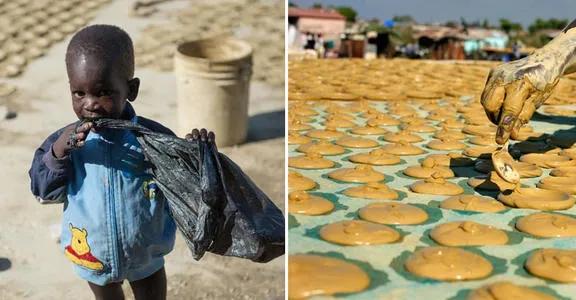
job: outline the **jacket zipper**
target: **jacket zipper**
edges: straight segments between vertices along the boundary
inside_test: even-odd
[[[114,190],[115,186],[113,170],[110,167],[112,159],[111,158],[111,144],[107,143],[107,148],[106,154],[108,167],[109,193],[109,207],[110,209],[109,214],[110,218],[110,222],[112,226],[112,231],[110,235],[113,249],[112,250],[113,264],[116,268],[112,268],[112,278],[117,279],[119,275],[120,264],[118,256],[118,247],[117,238],[118,232],[117,228],[116,211],[116,207],[115,198],[116,194]]]

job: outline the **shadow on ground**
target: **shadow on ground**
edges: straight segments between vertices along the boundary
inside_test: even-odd
[[[284,109],[279,111],[276,111],[259,114],[250,117],[248,127],[248,131],[246,143],[254,142],[277,138],[284,137],[285,133],[285,113]]]

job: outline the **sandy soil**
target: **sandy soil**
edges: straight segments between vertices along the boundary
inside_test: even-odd
[[[58,205],[50,206],[39,205],[30,193],[28,171],[34,149],[52,132],[75,119],[71,108],[64,63],[65,40],[51,48],[47,55],[31,63],[23,75],[9,81],[19,87],[18,96],[10,103],[18,112],[18,118],[11,120],[0,120],[0,165],[4,176],[0,198],[0,299],[91,299],[91,294],[86,283],[79,279],[73,272],[70,264],[60,252],[52,234],[53,225],[60,223],[62,207]],[[257,264],[237,259],[206,255],[199,263],[192,259],[182,239],[178,237],[176,248],[167,258],[169,299],[284,299],[284,256],[267,264]],[[254,82],[251,88],[250,112],[251,118],[250,142],[237,147],[220,149],[238,163],[283,210],[284,204],[284,118],[284,89]],[[140,96],[134,104],[139,114],[159,121],[171,128],[176,128],[175,82],[172,74],[137,68],[136,73],[142,80]],[[122,26],[136,40],[140,31],[154,19],[128,17],[131,1],[121,0],[104,6],[91,23],[108,23]]]

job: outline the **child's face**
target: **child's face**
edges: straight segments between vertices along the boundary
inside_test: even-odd
[[[126,100],[132,101],[136,98],[139,83],[137,78],[129,80],[123,76],[123,72],[114,64],[107,63],[102,59],[89,56],[81,54],[69,61],[67,69],[72,99],[73,109],[79,119],[92,118],[111,118],[116,119],[121,118],[126,104]]]

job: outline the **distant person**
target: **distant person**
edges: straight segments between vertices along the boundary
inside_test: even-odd
[[[514,42],[512,46],[512,53],[513,51],[514,60],[516,60],[520,59],[521,54],[520,51],[520,44],[519,46],[518,42]]]
[[[315,50],[317,51],[319,59],[320,58],[324,58],[325,50],[325,45],[323,37],[321,33],[320,33],[316,35],[315,42]]]
[[[126,130],[95,128],[91,119],[106,118],[130,120],[155,132],[174,135],[169,129],[154,121],[137,115],[130,103],[137,98],[140,82],[134,75],[134,61],[133,44],[127,33],[117,27],[108,25],[93,25],[83,29],[74,35],[68,45],[65,58],[73,110],[78,118],[87,122],[76,122],[58,130],[49,136],[35,152],[30,172],[32,192],[41,203],[64,203],[61,243],[65,256],[74,264],[76,273],[88,283],[96,299],[123,299],[122,282],[128,280],[136,299],[166,299],[167,283],[164,265],[164,256],[174,248],[176,226],[169,212],[166,200],[155,181],[135,135]],[[214,142],[214,134],[195,130],[187,138]]]
[[[481,96],[481,102],[490,120],[498,126],[496,141],[500,144],[504,144],[510,137],[514,138],[518,137],[520,128],[529,122],[535,110],[543,104],[549,96],[563,74],[573,73],[576,69],[576,28],[576,19],[551,41],[543,47],[536,50],[530,55],[518,60],[500,65],[491,71]]]
[[[307,32],[306,37],[306,44],[305,49],[308,50],[315,50],[316,41],[315,39],[315,35],[310,32]]]

